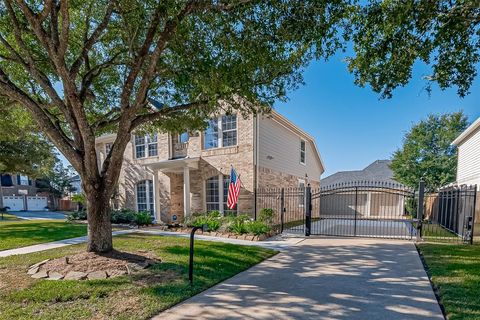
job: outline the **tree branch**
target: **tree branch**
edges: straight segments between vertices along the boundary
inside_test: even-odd
[[[90,37],[87,38],[84,44],[80,54],[75,60],[72,65],[70,69],[70,75],[75,78],[79,71],[82,64],[85,60],[89,52],[98,39],[102,33],[107,27],[114,8],[114,1],[110,1],[107,7],[106,12],[102,20],[102,21],[92,33]],[[85,27],[88,28],[88,26]]]
[[[165,107],[160,110],[156,112],[139,115],[132,121],[131,130],[132,130],[141,125],[150,122],[154,121],[159,120],[168,115],[179,112],[187,111],[196,108],[201,107],[206,105],[208,101],[204,100],[205,101],[197,101],[189,103],[179,105],[171,107]]]
[[[7,96],[12,100],[16,101],[26,107],[30,112],[42,130],[51,140],[55,142],[60,151],[66,155],[74,167],[80,169],[82,164],[81,158],[68,138],[63,131],[52,122],[50,117],[41,106],[24,92],[12,83],[4,71],[0,67],[0,93]]]

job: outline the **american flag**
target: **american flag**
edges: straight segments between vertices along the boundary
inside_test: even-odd
[[[228,190],[228,194],[227,205],[229,209],[234,209],[238,201],[238,199],[240,191],[241,181],[240,183],[240,178],[232,167],[231,170],[230,178],[230,182]]]

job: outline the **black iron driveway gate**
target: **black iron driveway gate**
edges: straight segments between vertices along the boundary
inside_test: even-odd
[[[265,208],[274,209],[274,227],[276,231],[304,235],[344,236],[420,240],[472,243],[473,238],[476,197],[476,186],[450,187],[433,192],[425,193],[425,186],[421,182],[417,191],[395,183],[373,182],[354,182],[321,189],[299,188],[258,189],[255,193],[256,216]]]
[[[316,214],[312,211],[312,220],[310,230],[311,235],[346,236],[371,237],[401,239],[411,239],[416,236],[415,191],[398,184],[381,182],[357,182],[336,185],[318,190],[313,190],[311,194],[312,210],[318,210],[318,220],[314,218]]]

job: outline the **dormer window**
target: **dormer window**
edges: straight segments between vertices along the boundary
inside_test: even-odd
[[[155,132],[154,134],[142,135],[135,135],[134,141],[135,143],[135,157],[138,158],[142,158],[148,155],[148,157],[154,156],[158,156],[157,135]]]
[[[225,115],[218,118],[213,119],[208,122],[208,126],[204,134],[204,149],[209,149],[221,147],[226,147],[233,146],[237,145],[237,115]]]

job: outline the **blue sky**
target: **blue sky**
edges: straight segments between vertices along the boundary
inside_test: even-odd
[[[309,133],[315,138],[326,168],[325,177],[338,171],[362,169],[374,160],[390,158],[393,152],[402,145],[403,136],[414,124],[431,113],[442,113],[463,110],[471,122],[480,116],[480,79],[476,80],[471,89],[471,94],[459,99],[454,88],[444,91],[434,87],[430,96],[424,89],[426,83],[422,76],[428,74],[428,68],[421,64],[415,65],[412,79],[408,85],[395,91],[393,98],[380,100],[380,96],[367,87],[363,88],[354,85],[353,78],[339,54],[326,62],[313,62],[304,72],[305,85],[288,94],[289,99],[286,103],[280,102],[275,105],[275,109]]]

